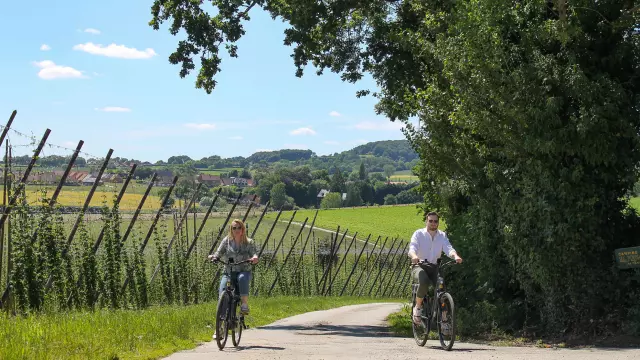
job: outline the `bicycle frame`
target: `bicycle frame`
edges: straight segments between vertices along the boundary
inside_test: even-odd
[[[237,305],[241,302],[241,298],[239,294],[239,286],[237,276],[238,272],[232,271],[232,266],[250,262],[250,258],[240,262],[234,263],[232,258],[229,258],[229,262],[225,262],[219,259],[214,260],[213,262],[219,262],[225,265],[232,265],[228,272],[226,266],[222,274],[228,278],[224,291],[220,296],[218,302],[218,311],[216,315],[216,340],[221,351],[226,343],[227,332],[230,328],[233,334],[232,339],[235,347],[239,344],[242,329],[247,329],[244,319],[243,313],[237,314]],[[218,327],[217,323],[220,319],[226,324],[224,334],[217,333]],[[220,308],[225,306],[221,302],[226,294],[229,300],[227,308],[222,310]],[[235,338],[235,331],[239,321],[238,334],[238,339]],[[224,319],[220,316],[224,313]]]
[[[432,304],[429,303],[429,299],[428,295],[423,296],[423,308],[427,309],[425,308],[424,301],[426,301],[430,308],[430,314],[427,314],[427,318],[431,321],[437,318],[437,305],[440,299],[446,292],[446,285],[441,270],[445,267],[455,262],[455,259],[442,264],[442,260],[440,257],[437,261],[436,283],[434,287],[433,298]]]

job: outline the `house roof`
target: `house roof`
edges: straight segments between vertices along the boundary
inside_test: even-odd
[[[199,180],[202,181],[221,181],[221,179],[219,175],[203,174],[201,173],[199,176]]]

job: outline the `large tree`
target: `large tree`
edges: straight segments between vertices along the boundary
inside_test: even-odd
[[[638,2],[629,0],[474,0],[328,0],[211,0],[218,13],[208,16],[199,3],[188,0],[155,0],[151,25],[157,30],[162,22],[171,19],[171,33],[186,32],[187,36],[168,60],[181,66],[182,78],[195,68],[194,55],[200,55],[200,70],[195,85],[210,93],[215,87],[215,76],[220,70],[220,46],[236,57],[236,43],[244,33],[243,21],[249,21],[249,9],[260,7],[291,25],[285,32],[285,45],[294,45],[293,56],[299,77],[310,61],[320,75],[326,68],[341,74],[343,81],[356,82],[368,72],[381,88],[373,93],[379,100],[375,111],[406,125],[405,134],[420,157],[419,171],[426,208],[440,210],[446,219],[449,234],[471,265],[458,278],[469,297],[461,301],[462,309],[482,300],[505,304],[503,313],[514,315],[501,323],[520,326],[525,319],[542,324],[548,332],[558,333],[580,329],[602,330],[599,320],[624,318],[624,309],[640,292],[629,276],[616,270],[613,249],[635,244],[634,234],[639,231],[636,213],[628,209],[626,196],[638,177],[640,120],[638,94]],[[408,121],[414,117],[421,120],[416,128]],[[368,95],[371,89],[362,89],[357,96]]]

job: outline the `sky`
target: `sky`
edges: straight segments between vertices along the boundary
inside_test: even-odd
[[[194,159],[215,155],[225,157],[248,156],[257,151],[290,149],[309,149],[320,155],[333,154],[370,141],[404,139],[400,124],[375,114],[373,97],[355,98],[356,91],[362,89],[376,90],[376,84],[369,76],[356,85],[342,82],[338,75],[330,72],[318,77],[313,67],[308,65],[304,78],[296,78],[291,48],[283,45],[285,24],[254,7],[251,12],[251,21],[245,24],[246,34],[239,42],[239,58],[223,58],[216,88],[211,94],[195,87],[196,70],[183,79],[179,77],[180,65],[170,65],[168,58],[181,38],[170,34],[165,23],[157,32],[150,27],[152,0],[114,0],[110,1],[78,0],[50,1],[35,0],[28,2],[5,2],[0,13],[0,49],[0,124],[4,125],[14,109],[18,112],[12,128],[39,139],[47,128],[52,129],[43,155],[69,155],[80,140],[84,140],[83,155],[103,157],[111,147],[114,156],[149,161],[165,160],[174,155],[187,155]],[[24,143],[13,152],[32,150],[27,139],[10,131],[12,145]]]

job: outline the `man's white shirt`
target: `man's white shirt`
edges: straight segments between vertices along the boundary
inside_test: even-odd
[[[415,231],[410,241],[409,252],[414,251],[418,258],[429,262],[435,264],[443,251],[448,257],[453,258],[453,253],[456,251],[450,243],[446,233],[438,229],[434,238],[428,232],[426,228],[422,228]]]

